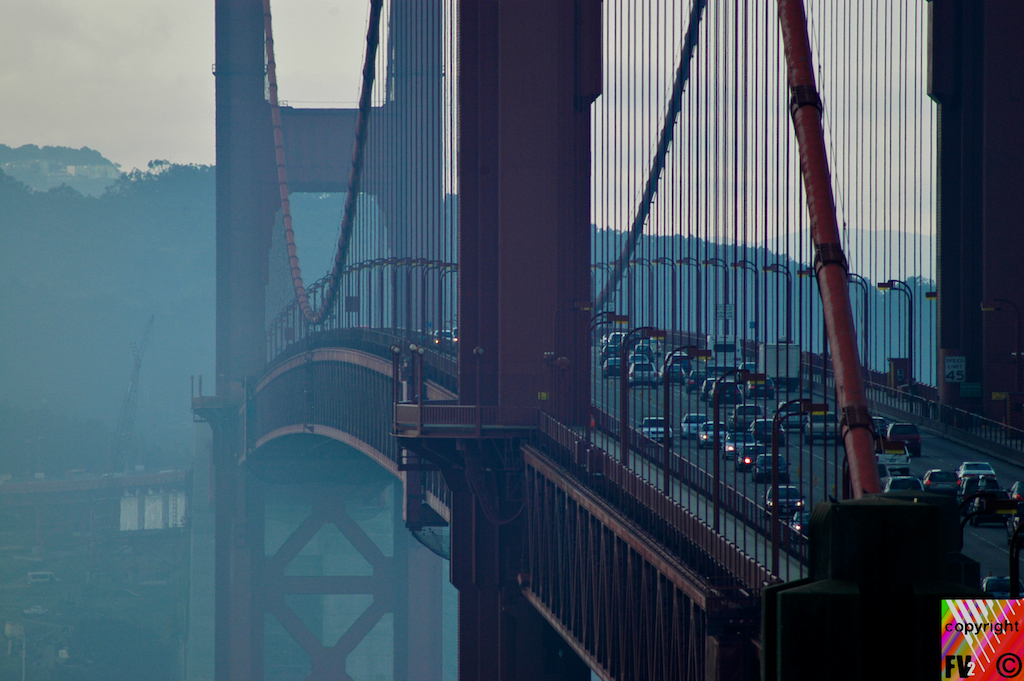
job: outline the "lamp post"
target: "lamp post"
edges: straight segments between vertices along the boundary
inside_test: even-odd
[[[865,382],[870,384],[870,369],[869,365],[870,357],[869,353],[870,347],[869,343],[870,339],[869,328],[870,316],[869,312],[870,302],[869,298],[870,286],[866,278],[860,275],[853,273],[848,273],[847,278],[849,283],[856,284],[862,288],[863,292],[864,324],[863,330],[864,342],[864,354],[863,363],[865,371]]]
[[[1021,367],[1022,355],[1021,340],[1022,318],[1020,308],[1010,300],[1002,298],[995,298],[989,303],[981,303],[981,311],[986,312],[1001,311],[1004,309],[995,303],[1011,306],[1016,315],[1015,336],[1015,392],[1020,393],[1022,389],[1022,376]]]
[[[440,329],[445,325],[444,308],[444,279],[449,274],[457,274],[458,270],[458,265],[454,263],[446,263],[441,266],[441,270],[439,276],[438,303],[438,329]],[[451,328],[454,337],[455,324],[454,319]]]
[[[758,269],[754,263],[745,259],[741,259],[730,264],[730,269],[750,271],[754,273],[753,282],[754,280],[754,298],[755,302],[754,309],[754,340],[756,346],[759,324],[757,310],[757,306],[759,299],[758,293],[759,289],[758,278]],[[744,321],[746,321],[746,305],[744,302]],[[737,293],[736,297],[738,300],[739,296]]]
[[[910,287],[905,281],[893,279],[878,283],[877,288],[884,291],[889,290],[894,290],[903,293],[907,296],[908,304],[908,350],[907,354],[909,367],[907,385],[913,385],[914,377],[913,329],[914,325],[913,295]]]
[[[670,268],[671,284],[671,314],[670,327],[673,332],[679,332],[677,308],[678,291],[677,286],[677,274],[675,265],[679,262],[673,262],[670,258],[664,257],[660,257],[655,259],[651,260],[652,264],[668,266]]]
[[[732,369],[725,372],[714,380],[711,391],[713,410],[713,436],[712,440],[713,474],[713,488],[712,492],[713,512],[713,529],[717,532],[719,531],[720,501],[720,492],[721,460],[719,427],[720,421],[720,412],[719,387],[726,377],[734,375],[743,383],[751,373],[741,369]]]
[[[785,274],[787,287],[786,290],[786,333],[784,341],[787,343],[792,343],[792,274],[788,267],[777,264],[767,265],[762,267],[762,271],[768,273]]]
[[[620,315],[608,309],[597,314],[592,318],[588,334],[588,342],[591,337],[595,329],[602,323],[629,324],[629,317],[625,315]],[[587,441],[590,442],[591,436],[590,424],[592,413],[590,410],[590,405],[588,405],[588,417],[586,420],[586,429]]]
[[[711,266],[720,268],[727,273],[727,266],[724,260],[720,258],[711,258],[701,261],[701,265],[706,266]],[[723,289],[723,305],[727,307],[729,304],[729,294],[728,277],[725,275]],[[727,337],[729,333],[728,315],[723,315],[723,337]],[[717,317],[717,309],[716,311],[716,319]]]
[[[704,302],[701,293],[701,276],[702,274],[700,262],[690,256],[676,261],[676,264],[692,267],[695,269],[695,320],[695,324],[694,331],[697,337],[697,346],[703,346],[707,340],[702,338],[703,333],[702,328],[702,310]]]
[[[675,363],[676,359],[683,357],[707,359],[710,355],[709,351],[690,346],[676,347],[666,354],[662,375],[663,389],[663,433],[667,436],[663,438],[663,459],[664,473],[663,490],[666,496],[670,496],[671,490],[670,476],[671,468],[671,444],[668,439],[669,427],[672,412],[671,383],[669,379],[671,368]]]
[[[628,465],[628,455],[630,440],[630,429],[628,424],[629,414],[629,404],[627,357],[633,343],[643,339],[664,337],[664,331],[650,326],[644,326],[628,331],[620,346],[620,403],[619,407],[620,415],[620,460],[624,465]]]
[[[779,452],[780,442],[779,433],[781,418],[785,415],[792,414],[788,407],[794,404],[800,405],[797,413],[803,414],[815,411],[827,411],[828,404],[815,404],[805,398],[798,398],[788,401],[779,407],[772,421],[771,439],[772,453],[772,479],[771,483],[773,504],[771,522],[772,558],[772,573],[779,576],[779,565],[781,522],[779,515]]]
[[[643,266],[648,268],[647,313],[647,317],[646,321],[649,326],[655,324],[654,307],[654,269],[652,261],[645,258],[638,258],[628,261],[631,266],[636,265]]]

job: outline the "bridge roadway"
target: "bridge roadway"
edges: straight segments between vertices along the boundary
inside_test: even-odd
[[[964,461],[987,461],[991,463],[1003,488],[1009,488],[1016,480],[1024,480],[1024,465],[1018,460],[1000,454],[1002,448],[975,448],[941,435],[939,429],[923,425],[922,455],[911,459],[911,474],[919,478],[930,469],[954,470]],[[793,484],[800,486],[811,505],[831,497],[839,498],[839,491],[835,472],[843,454],[841,446],[833,442],[808,441],[796,432],[789,432],[787,445],[779,450],[790,463]],[[977,527],[967,526],[964,532],[964,554],[980,563],[982,576],[1007,574],[1009,570],[1009,554],[1005,526],[992,523]],[[688,393],[683,386],[673,386],[671,423],[675,436],[671,451],[706,470],[712,466],[710,449],[699,448],[695,442],[679,439],[681,418],[688,413],[701,413],[713,419],[712,405],[700,399],[698,393]],[[635,387],[631,389],[630,422],[637,429],[644,417],[662,415],[663,387]],[[751,474],[737,471],[733,459],[722,461],[721,479],[763,509],[764,485],[754,483]],[[755,545],[766,540],[761,534],[727,514],[729,521],[721,528],[728,538],[763,563],[764,549]],[[601,379],[599,362],[595,359],[594,406],[613,415],[618,413],[619,394],[618,377]],[[703,519],[710,518],[710,498],[688,487],[677,487],[678,500]],[[659,485],[662,474],[659,467],[645,461],[634,465]],[[784,581],[798,577],[798,557],[789,556],[792,563],[787,574],[785,561],[780,576]],[[798,396],[782,392],[772,400],[758,399],[770,416],[775,403]],[[594,442],[609,451],[619,452],[618,440],[601,435]],[[878,414],[890,421],[900,421],[898,412],[877,405]],[[810,389],[815,402],[831,401],[821,396],[821,386],[819,382]],[[720,419],[724,423],[733,406],[720,406]],[[828,464],[828,476],[821,475]]]

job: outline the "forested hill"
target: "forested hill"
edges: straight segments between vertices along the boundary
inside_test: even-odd
[[[6,414],[25,412],[27,418],[7,420],[0,436],[0,473],[24,474],[23,470],[2,470],[31,456],[55,474],[63,471],[49,453],[61,447],[46,440],[56,433],[27,427],[40,412],[77,419],[97,419],[109,430],[116,422],[133,363],[132,344],[139,342],[150,314],[156,318],[144,359],[136,427],[153,466],[187,455],[192,440],[189,375],[203,373],[212,377],[214,362],[215,173],[212,167],[153,163],[149,170],[124,174],[99,197],[85,196],[65,185],[42,193],[0,172],[0,340],[0,401]],[[20,421],[26,432],[15,432]]]

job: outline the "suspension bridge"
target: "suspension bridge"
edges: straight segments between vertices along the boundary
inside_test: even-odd
[[[194,412],[213,427],[216,679],[441,679],[441,565],[458,591],[458,676],[463,679],[687,679],[804,678],[837,651],[859,650],[868,632],[826,621],[829,608],[868,620],[890,602],[927,627],[912,584],[945,584],[932,596],[976,593],[979,570],[1005,560],[1006,551],[946,537],[939,503],[874,502],[881,485],[875,454],[880,418],[919,426],[927,434],[914,473],[979,457],[1018,462],[1022,443],[1019,244],[1021,240],[1021,63],[1016,45],[1024,10],[1013,2],[742,2],[594,0],[371,0],[367,5],[359,106],[352,109],[299,109],[279,102],[270,2],[217,0],[217,372],[214,394],[193,397]],[[293,194],[343,194],[333,266],[322,278],[301,267]],[[763,471],[726,448],[748,446],[724,429],[733,401],[769,421]],[[892,678],[915,678],[928,651],[908,654]],[[814,544],[792,515],[816,506]],[[707,441],[682,430],[684,420],[712,421]],[[828,678],[861,678],[861,662],[850,662]]]

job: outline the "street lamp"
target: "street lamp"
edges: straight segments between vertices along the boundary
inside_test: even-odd
[[[707,340],[702,338],[702,309],[704,302],[701,293],[701,263],[694,258],[690,257],[686,257],[676,261],[676,264],[692,267],[695,269],[696,296],[694,297],[695,303],[695,330],[698,346],[703,346]]]
[[[449,274],[457,274],[459,266],[455,263],[445,263],[440,267],[438,294],[438,330],[445,326],[444,307],[444,291],[445,293],[444,283],[445,277]],[[455,339],[455,332],[454,316],[450,328]]]
[[[671,444],[667,436],[669,432],[669,425],[672,411],[671,386],[671,368],[675,363],[676,359],[683,357],[688,357],[692,359],[707,359],[711,355],[710,351],[701,349],[691,346],[676,347],[666,354],[662,372],[663,392],[663,456],[664,474],[663,489],[666,496],[670,496],[671,492],[670,476],[671,468]]]
[[[726,377],[735,375],[741,383],[756,375],[742,369],[731,369],[716,378],[712,386],[711,391],[713,410],[713,433],[712,442],[713,474],[713,489],[712,493],[713,511],[713,528],[717,533],[719,529],[720,503],[720,491],[719,493],[721,469],[720,435],[719,431],[720,413],[719,387]]]
[[[1015,338],[1015,392],[1020,393],[1022,389],[1022,384],[1021,363],[1022,359],[1021,344],[1021,338],[1022,318],[1020,308],[1010,300],[1002,298],[995,298],[989,303],[981,303],[981,310],[985,312],[1002,311],[1003,308],[993,303],[999,303],[1010,306],[1014,311],[1016,315]]]
[[[664,257],[660,257],[655,259],[651,260],[651,264],[664,265],[670,267],[671,281],[671,329],[674,333],[679,331],[677,320],[677,300],[678,296],[677,281],[677,275],[675,265],[679,262],[673,262],[670,258]]]
[[[648,313],[646,322],[651,325],[655,324],[654,307],[654,301],[655,297],[654,290],[654,269],[652,261],[645,258],[637,258],[629,261],[630,266],[635,265],[643,266],[648,268],[648,280],[647,301]]]
[[[780,441],[779,432],[782,417],[795,413],[789,410],[790,405],[799,405],[797,413],[803,414],[818,411],[828,412],[828,404],[814,404],[810,399],[802,398],[797,398],[780,405],[773,418],[771,434],[772,458],[772,479],[771,483],[773,504],[771,521],[772,559],[772,574],[779,575],[779,567],[781,521],[779,514],[780,501],[779,496],[779,454]]]
[[[711,266],[720,268],[724,271],[728,270],[724,260],[720,258],[711,258],[701,261],[701,266]],[[723,305],[727,307],[729,304],[729,297],[728,276],[724,277],[723,296]],[[727,337],[729,333],[728,316],[723,314],[723,337]],[[716,316],[717,318],[717,309]]]
[[[762,271],[768,273],[775,273],[785,275],[787,281],[786,296],[786,333],[784,341],[787,343],[792,343],[792,281],[792,274],[788,267],[777,264],[767,265],[762,267]]]
[[[869,327],[870,317],[869,312],[870,302],[869,298],[870,286],[866,278],[860,275],[853,273],[847,273],[847,281],[852,284],[856,284],[861,287],[863,291],[864,325],[863,329],[864,343],[864,354],[863,363],[865,371],[865,380],[866,384],[870,383],[870,356],[869,352],[870,348],[869,341],[870,340]]]
[[[908,372],[908,385],[913,385],[914,381],[913,330],[914,322],[913,299],[912,289],[905,281],[893,279],[878,283],[877,288],[884,291],[889,290],[894,290],[903,293],[907,296],[908,304],[908,352],[907,354],[909,367]]]
[[[630,440],[630,431],[628,423],[629,416],[628,393],[628,377],[627,360],[632,344],[640,340],[652,338],[664,338],[664,331],[650,326],[643,326],[627,332],[620,346],[620,432],[620,458],[623,465],[628,465],[628,455]]]
[[[759,288],[758,281],[758,269],[754,263],[745,259],[741,259],[730,264],[731,268],[736,270],[743,269],[754,273],[754,298],[755,302],[754,307],[754,340],[756,345],[757,337],[757,332],[759,328],[757,310],[759,298],[758,293]],[[744,301],[744,319],[746,322],[746,301]]]

